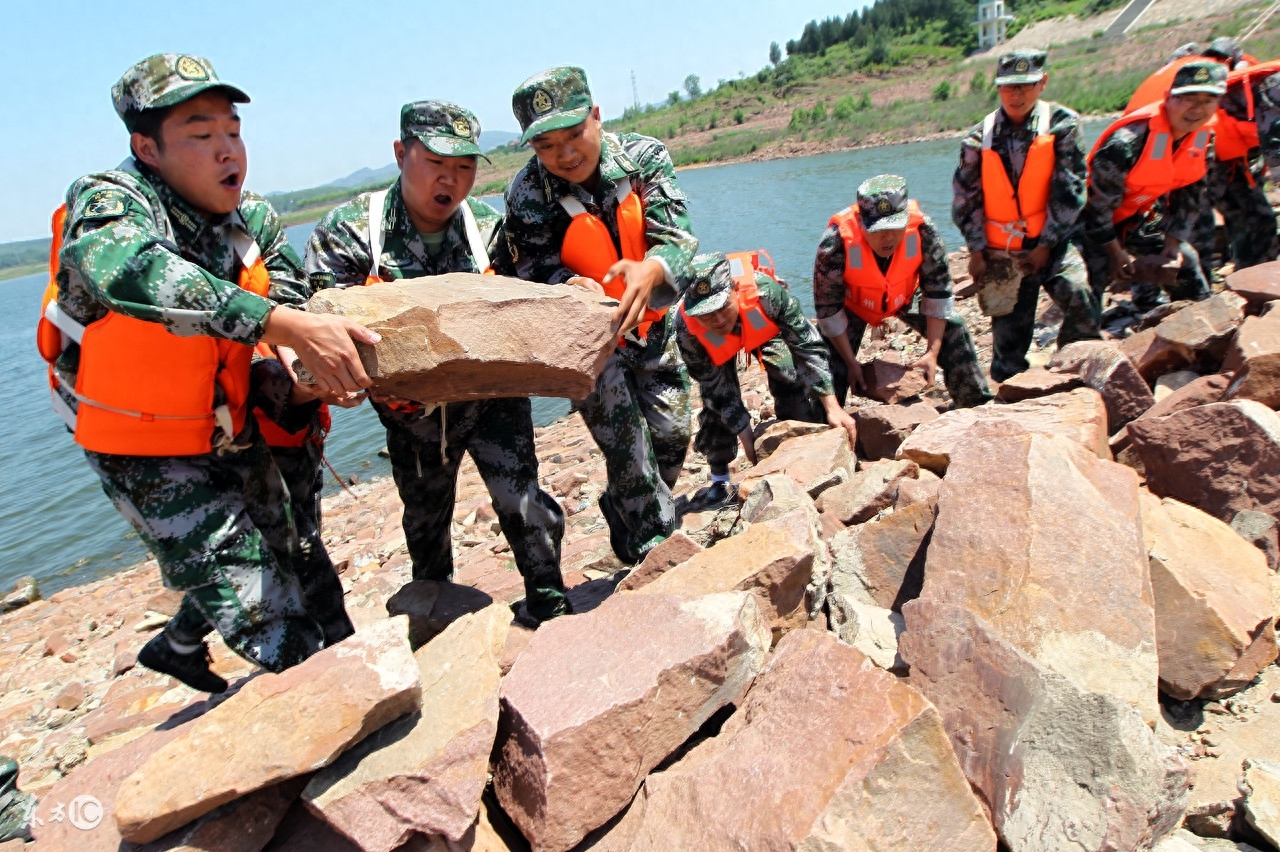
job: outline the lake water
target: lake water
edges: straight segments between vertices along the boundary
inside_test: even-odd
[[[18,577],[33,573],[45,594],[107,575],[146,558],[146,551],[108,501],[80,451],[49,406],[45,367],[34,349],[34,323],[47,277],[35,275],[0,283],[16,321],[0,324],[0,361],[14,368],[0,390],[0,590],[6,594]],[[950,222],[951,176],[957,157],[956,140],[936,140],[786,160],[719,166],[682,171],[678,180],[689,197],[694,229],[705,252],[765,248],[812,316],[811,276],[815,248],[830,215],[852,202],[858,183],[885,171],[906,176],[912,195],[935,220],[949,248],[959,247],[960,237]],[[375,455],[385,442],[383,430],[370,407],[336,411],[326,456],[341,476],[371,477],[390,474],[389,463]],[[534,400],[535,421],[541,426],[568,412],[564,400]],[[312,225],[290,227],[289,240],[301,251]],[[1104,125],[1095,122],[1086,128],[1090,142]],[[500,208],[502,199],[486,199]]]

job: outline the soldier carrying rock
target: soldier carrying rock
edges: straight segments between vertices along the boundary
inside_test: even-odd
[[[766,372],[778,418],[828,423],[848,432],[851,450],[855,443],[855,423],[835,399],[826,350],[819,333],[804,315],[800,303],[773,274],[771,267],[762,267],[758,260],[760,252],[700,255],[694,259],[695,282],[685,294],[675,321],[675,335],[690,375],[699,382],[703,404],[694,448],[706,456],[711,468],[711,485],[690,501],[691,508],[712,508],[735,500],[728,469],[740,441],[748,461],[756,464],[755,444],[749,415],[742,402],[736,355],[743,351],[758,358]]]
[[[1007,313],[991,316],[994,349],[990,376],[1000,383],[1028,368],[1026,354],[1032,342],[1039,291],[1043,288],[1064,313],[1057,340],[1060,347],[1079,340],[1099,338],[1099,307],[1089,288],[1083,260],[1070,238],[1086,199],[1087,172],[1077,113],[1040,97],[1048,81],[1045,52],[1035,49],[1009,52],[999,58],[995,81],[1002,106],[971,129],[961,144],[960,163],[954,175],[952,217],[969,248],[969,270],[976,284],[984,284],[990,259],[1016,269],[1016,299]]]
[[[108,495],[157,559],[165,586],[185,592],[178,614],[139,652],[138,663],[206,692],[225,691],[227,682],[209,669],[204,636],[215,626],[233,651],[273,672],[295,665],[320,648],[324,639],[304,596],[288,494],[249,408],[252,346],[261,341],[291,348],[328,393],[355,393],[370,384],[352,342],[377,343],[378,335],[347,319],[294,310],[308,295],[300,263],[268,202],[242,190],[247,161],[236,105],[250,100],[240,89],[220,80],[206,59],[163,53],[132,66],[112,89],[114,106],[129,131],[133,156],[116,169],[82,177],[68,191],[55,301],[48,301],[38,339],[56,382],[54,399]],[[315,398],[311,392],[294,387],[294,403]]]
[[[1116,121],[1102,134],[1090,155],[1088,202],[1081,216],[1084,256],[1092,289],[1100,303],[1109,284],[1131,285],[1133,308],[1141,312],[1149,311],[1163,300],[1162,287],[1171,299],[1206,299],[1210,293],[1196,250],[1188,241],[1197,217],[1208,205],[1206,174],[1211,130],[1204,126],[1211,120],[1226,89],[1227,68],[1215,61],[1193,61],[1178,67],[1166,100],[1142,107]]]
[[[512,96],[513,111],[536,155],[512,180],[505,193],[505,256],[494,257],[496,271],[534,282],[577,285],[619,299],[615,320],[623,337],[605,365],[592,394],[575,404],[605,457],[608,483],[599,505],[609,525],[612,550],[624,564],[634,564],[677,528],[672,492],[687,452],[690,434],[689,380],[678,354],[669,308],[692,281],[691,261],[698,247],[670,156],[662,143],[647,136],[605,133],[582,68],[562,67],[545,70],[522,83]]]
[[[404,400],[374,397],[373,404],[386,430],[393,474],[404,508],[403,525],[415,580],[449,581],[453,573],[451,526],[458,472],[464,452],[470,454],[491,494],[498,519],[525,582],[525,613],[538,622],[571,612],[560,571],[560,546],[564,529],[563,513],[555,500],[538,486],[531,403],[525,396],[426,406]],[[401,176],[389,189],[360,195],[332,210],[316,227],[306,248],[306,268],[315,289],[341,288],[457,272],[482,273],[490,268],[489,250],[502,217],[484,202],[468,197],[476,177],[480,124],[472,112],[444,101],[421,101],[403,105],[400,118],[401,136],[393,145]]]
[[[843,406],[849,387],[865,387],[856,354],[867,326],[880,324],[893,315],[926,337],[928,350],[915,364],[932,384],[939,366],[943,368],[946,387],[956,407],[979,406],[992,398],[967,327],[956,313],[945,246],[931,219],[908,196],[906,179],[895,175],[880,175],[863,182],[857,189],[856,203],[833,216],[819,244],[814,269],[814,296],[819,328],[828,343],[836,398]]]

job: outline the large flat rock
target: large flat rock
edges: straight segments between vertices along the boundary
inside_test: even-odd
[[[1179,411],[1164,417],[1141,419],[1128,425],[1132,443],[1145,469],[1147,486],[1154,494],[1173,498],[1196,507],[1229,524],[1239,511],[1256,510],[1280,518],[1280,417],[1272,410],[1252,400],[1213,403]]]
[[[1073,391],[1006,405],[989,405],[946,412],[937,420],[920,425],[903,443],[897,454],[897,458],[908,458],[939,475],[946,473],[953,448],[967,439],[975,425],[981,423],[1003,422],[1011,424],[1011,434],[1026,431],[1072,439],[1100,458],[1111,459],[1108,441],[1107,412],[1101,394],[1090,388],[1080,388]]]
[[[1035,367],[1017,374],[1000,383],[996,396],[1000,402],[1013,403],[1070,391],[1083,386],[1080,377],[1070,373],[1053,372],[1041,367]]]
[[[396,718],[419,708],[420,675],[407,641],[407,619],[400,617],[381,621],[281,674],[261,673],[230,698],[183,729],[182,734],[160,748],[121,784],[114,812],[124,839],[146,843],[240,796],[323,767],[355,743]]]
[[[1181,369],[1190,363],[1188,353],[1182,348],[1171,343],[1158,335],[1154,328],[1148,328],[1118,342],[1120,350],[1128,357],[1142,377],[1149,383],[1153,383],[1161,376]]]
[[[1269,301],[1280,300],[1280,261],[1271,261],[1233,272],[1227,277],[1225,288],[1247,299],[1250,309],[1256,312]]]
[[[1103,341],[1078,341],[1060,349],[1048,366],[1052,370],[1077,375],[1086,386],[1098,391],[1102,395],[1106,408],[1109,431],[1114,433],[1149,409],[1155,402],[1151,389],[1133,361],[1114,343]]]
[[[356,344],[375,393],[430,403],[518,396],[585,397],[591,392],[607,358],[616,345],[616,335],[611,329],[613,302],[573,286],[550,287],[498,276],[453,272],[443,275],[380,283],[375,286],[320,290],[307,303],[311,312],[343,315],[363,324],[383,337],[377,345]],[[556,328],[566,333],[546,333]]]
[[[480,612],[460,617],[415,653],[422,682],[422,709],[381,728],[315,775],[302,796],[312,810],[368,852],[391,852],[417,833],[460,840],[477,818],[498,723],[499,663],[511,621],[510,607],[495,603]]]
[[[1187,767],[1172,748],[1160,744],[1139,713],[1126,701],[1112,694],[1087,691],[1018,650],[984,619],[964,607],[922,599],[905,604],[906,633],[900,639],[899,650],[911,669],[910,680],[941,711],[942,719],[967,778],[988,805],[1000,839],[1011,852],[1047,852],[1067,849],[1095,852],[1145,849],[1176,827],[1187,800]]]
[[[938,513],[928,549],[922,598],[971,610],[1009,643],[1045,667],[1071,680],[1081,691],[1113,693],[1139,709],[1150,722],[1158,717],[1155,615],[1142,530],[1137,477],[1130,468],[1094,457],[1072,441],[1038,434],[990,435],[977,429],[967,442],[958,446],[939,492]]]
[[[739,487],[739,499],[746,500],[756,482],[771,474],[783,473],[789,476],[800,485],[807,488],[810,483],[837,470],[843,470],[847,476],[852,474],[856,468],[856,458],[849,444],[848,434],[845,430],[828,428],[823,431],[791,438],[781,443],[769,457],[747,471]]]
[[[651,769],[677,749],[716,711],[739,696],[763,665],[771,637],[753,595],[735,592],[693,598],[660,594],[617,594],[591,612],[544,623],[501,684],[502,715],[494,766],[494,788],[501,805],[536,850],[568,850],[625,808]]]
[[[857,438],[858,446],[864,456],[870,460],[893,458],[899,446],[919,424],[937,419],[940,413],[930,402],[921,401],[908,405],[868,406],[856,409],[851,414],[857,425]]]
[[[1226,697],[1248,686],[1261,670],[1276,659],[1275,611],[1270,594],[1271,573],[1264,553],[1242,538],[1226,524],[1185,503],[1144,493],[1142,501],[1143,532],[1150,557],[1151,578],[1156,608],[1157,645],[1162,691],[1179,700]]]
[[[600,849],[727,851],[747,850],[936,850],[992,852],[997,841],[978,801],[966,783],[934,707],[904,683],[875,667],[862,653],[821,632],[798,631],[785,637],[737,712],[725,724],[719,735],[702,743],[669,769],[652,775],[619,829],[630,837],[606,840]]]
[[[1225,353],[1229,342],[1244,319],[1246,298],[1227,289],[1203,301],[1194,303],[1165,317],[1155,328],[1157,336],[1183,352],[1189,362],[1195,361],[1213,370]]]

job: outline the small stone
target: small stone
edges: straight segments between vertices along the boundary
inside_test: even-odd
[[[168,624],[171,617],[160,613],[149,613],[144,614],[144,618],[133,627],[133,631],[139,633],[153,631],[163,627]]]
[[[78,681],[72,681],[64,686],[55,698],[56,707],[66,710],[75,710],[85,701],[87,694],[85,683]]]
[[[923,373],[911,367],[882,359],[875,359],[862,365],[862,372],[867,388],[860,393],[864,396],[890,404],[896,404],[904,400],[918,396],[930,386]]]
[[[27,575],[16,581],[13,592],[5,596],[0,602],[0,612],[8,612],[28,605],[41,599],[40,593],[37,582],[33,575]]]

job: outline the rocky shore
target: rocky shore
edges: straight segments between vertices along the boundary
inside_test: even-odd
[[[152,561],[0,616],[0,751],[21,762],[20,788],[38,796],[33,850],[48,850],[871,849],[1248,849],[1280,844],[1280,673],[1276,660],[1280,428],[1280,266],[1240,273],[1214,299],[1112,324],[1118,339],[1054,350],[1055,310],[1043,300],[1031,371],[1004,385],[994,406],[949,413],[946,395],[903,368],[922,352],[922,341],[895,321],[863,347],[878,399],[854,399],[858,453],[825,427],[775,421],[761,370],[743,371],[744,399],[758,424],[760,464],[734,463],[743,506],[682,516],[682,530],[631,571],[616,562],[597,503],[606,479],[602,457],[576,415],[536,431],[542,482],[566,511],[563,570],[577,614],[528,631],[510,618],[523,587],[475,466],[464,461],[454,514],[455,584],[409,583],[409,566],[393,483],[376,479],[325,501],[325,540],[340,570],[357,636],[282,675],[258,674],[214,639],[215,667],[234,687],[213,699],[134,665],[135,654],[177,607]],[[990,326],[969,298],[959,304],[987,361]],[[685,497],[707,483],[704,460],[691,453],[677,491]]]

